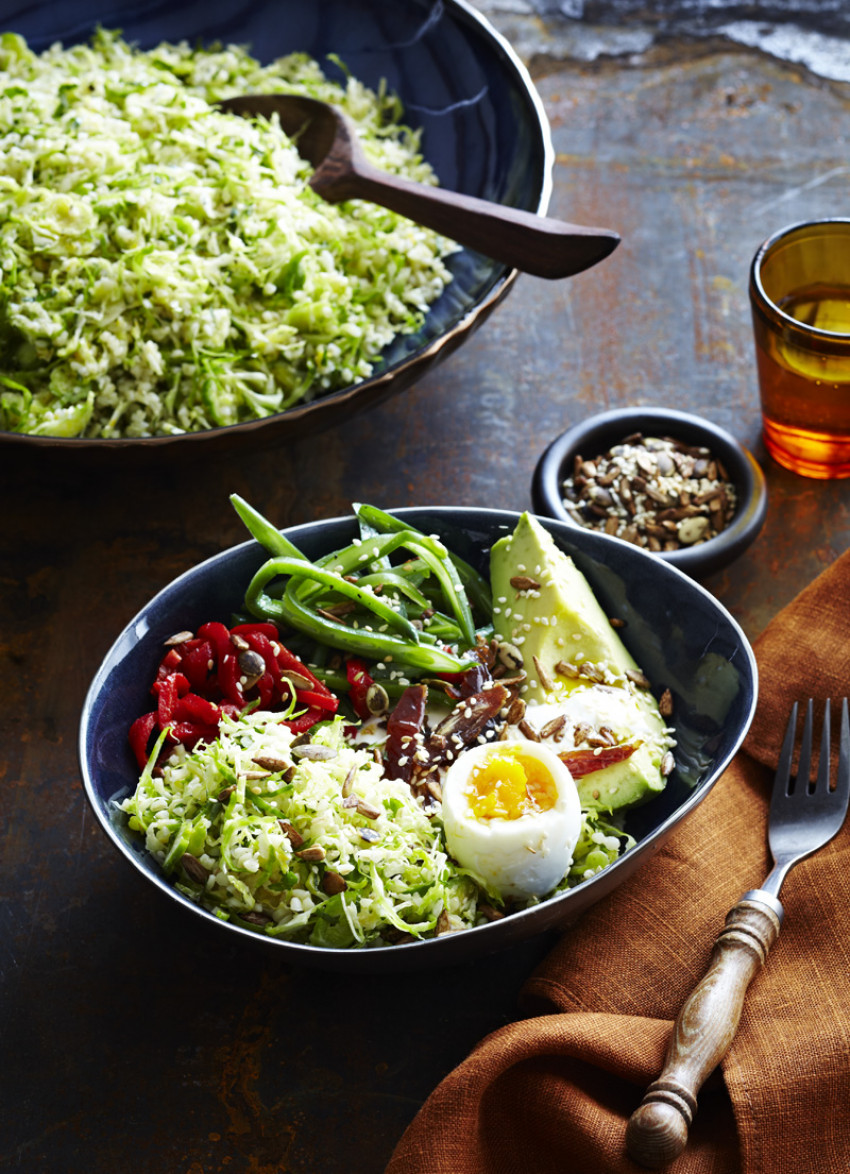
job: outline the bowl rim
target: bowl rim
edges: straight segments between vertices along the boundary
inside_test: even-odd
[[[410,385],[460,344],[464,336],[488,318],[493,309],[507,296],[520,274],[519,270],[498,265],[489,290],[449,329],[399,361],[363,380],[265,417],[223,426],[171,435],[108,438],[52,437],[0,430],[0,449],[48,449],[52,452],[108,453],[141,450],[151,453],[177,445],[217,444],[226,439],[251,440],[258,431],[276,426],[290,430],[308,430],[326,407],[345,413],[353,410],[361,399],[370,403],[386,397],[397,382],[399,391]],[[476,27],[476,31],[489,43],[518,81],[538,133],[541,152],[541,183],[536,208],[528,210],[545,216],[552,196],[555,153],[550,123],[542,100],[529,70],[505,36],[467,0],[441,0],[443,8],[448,8],[462,22]]]
[[[532,495],[537,511],[577,529],[589,529],[576,522],[562,504],[561,488],[566,464],[586,443],[601,451],[635,430],[638,424],[664,426],[668,433],[686,441],[703,443],[723,459],[738,494],[738,505],[731,523],[720,533],[698,546],[671,551],[651,552],[654,557],[689,573],[708,573],[727,564],[740,555],[755,539],[763,526],[767,509],[767,487],[764,472],[752,453],[724,428],[705,418],[675,409],[649,406],[618,408],[590,416],[571,426],[552,440],[540,457],[533,474]]]
[[[794,243],[796,238],[808,236],[813,237],[836,235],[829,230],[845,230],[840,233],[845,238],[850,227],[850,217],[824,217],[796,221],[778,229],[765,239],[754,254],[749,271],[749,291],[752,310],[773,329],[776,321],[786,336],[793,338],[800,346],[809,347],[815,339],[828,349],[831,342],[837,354],[846,354],[848,339],[847,331],[833,331],[807,324],[787,313],[767,291],[764,284],[762,273],[770,254]]]
[[[284,949],[289,960],[319,969],[356,971],[405,970],[445,965],[467,958],[468,931],[410,943],[355,949],[328,948],[273,938],[216,917],[214,913],[179,892],[162,872],[144,865],[141,853],[134,852],[118,833],[105,810],[112,798],[100,799],[89,766],[93,715],[107,678],[121,656],[148,631],[146,614],[217,564],[241,557],[252,546],[262,558],[260,544],[251,539],[217,553],[183,572],[159,590],[124,627],[102,659],[86,693],[81,712],[77,740],[78,759],[85,795],[102,829],[127,862],[175,902],[210,923],[222,924],[252,943]],[[663,564],[661,574],[679,582],[686,592],[701,595],[715,613],[723,617],[743,656],[739,669],[752,683],[750,704],[733,744],[667,817],[625,854],[597,875],[552,898],[500,920],[473,928],[481,944],[476,953],[493,953],[532,935],[522,932],[522,926],[542,909],[551,910],[546,928],[563,927],[567,915],[557,916],[571,900],[577,913],[617,886],[620,875],[624,881],[693,809],[700,804],[720,778],[739,749],[752,722],[758,698],[758,667],[748,639],[737,621],[712,594],[672,564]],[[512,530],[521,512],[471,507],[424,506],[391,508],[387,512],[414,520],[424,515],[463,529],[466,517],[484,518],[489,533]],[[302,534],[355,523],[352,515],[341,515],[284,528],[283,532],[297,545]],[[547,517],[537,518],[569,552],[576,528]],[[584,529],[586,553],[624,545],[611,537]],[[632,546],[630,558],[650,561],[657,570],[661,565],[646,551]]]

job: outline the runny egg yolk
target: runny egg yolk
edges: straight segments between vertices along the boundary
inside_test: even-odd
[[[479,820],[503,819],[513,821],[529,813],[549,810],[556,804],[558,796],[557,785],[545,765],[533,757],[525,755],[519,750],[507,750],[491,757],[471,772],[467,799],[470,811]]]

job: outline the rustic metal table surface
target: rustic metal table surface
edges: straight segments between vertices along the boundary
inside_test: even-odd
[[[2,870],[0,1168],[45,1174],[271,1172],[380,1172],[401,1132],[435,1084],[482,1036],[514,1017],[518,988],[550,941],[434,975],[357,979],[291,969],[271,951],[229,942],[164,899],[119,859],[87,808],[77,771],[76,735],[81,703],[94,671],[116,634],[149,597],[183,569],[244,537],[226,496],[236,490],[281,525],[344,513],[354,498],[381,505],[458,504],[527,509],[533,468],[543,446],[565,426],[600,409],[627,404],[683,406],[717,421],[754,450],[767,475],[770,503],[762,537],[736,564],[705,581],[752,636],[848,545],[850,483],[805,481],[773,465],[762,450],[746,286],[749,261],[759,241],[782,224],[805,217],[846,213],[848,86],[842,74],[847,42],[786,27],[639,25],[623,3],[587,24],[578,5],[481,4],[528,60],[552,123],[556,152],[552,211],[568,219],[616,227],[624,242],[609,262],[560,284],[522,277],[507,300],[463,348],[416,386],[367,414],[277,450],[184,464],[176,457],[149,468],[50,466],[3,453],[2,614],[0,866]]]

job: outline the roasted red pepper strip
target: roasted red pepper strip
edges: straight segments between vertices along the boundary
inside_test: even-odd
[[[170,675],[155,682],[153,688],[158,698],[157,712],[160,730],[170,723],[173,717],[179,698],[189,691],[189,683],[186,677],[179,673],[174,672]]]
[[[277,628],[273,623],[267,622],[258,622],[252,623],[237,625],[230,630],[232,634],[238,634],[246,637],[250,634],[254,633],[263,635],[270,640],[279,641],[279,633]]]
[[[597,750],[585,749],[558,752],[558,756],[567,766],[574,778],[580,778],[614,764],[627,760],[638,748],[638,744],[622,744],[615,746],[602,748]]]
[[[338,706],[338,698],[308,670],[305,665],[275,640],[274,644],[264,632],[257,631],[245,624],[241,633],[250,647],[261,655],[277,687],[275,701],[279,702],[291,696],[288,685],[284,691],[283,680],[283,673],[291,671],[303,677],[316,687],[310,690],[300,689],[296,691],[299,704],[335,712]],[[258,685],[261,691],[261,704],[265,707],[269,703],[262,698],[262,681]]]
[[[295,734],[304,732],[320,721],[325,719],[326,711],[316,708],[309,708],[297,717],[287,720],[281,723],[285,725]]]
[[[169,740],[182,743],[189,750],[193,749],[195,745],[202,740],[209,742],[216,738],[218,731],[218,725],[206,725],[194,722],[179,722],[171,725],[169,729]]]
[[[135,719],[130,728],[129,739],[131,748],[135,756],[140,770],[144,769],[149,756],[148,743],[153,730],[157,727],[157,711],[152,711]]]
[[[185,644],[180,669],[188,679],[193,690],[205,694],[209,688],[215,667],[215,659],[213,647],[209,640],[194,640]]]
[[[370,713],[366,700],[369,688],[374,683],[367,670],[367,663],[358,657],[349,657],[346,662],[346,675],[349,686],[349,698],[357,716],[364,720],[369,719]]]
[[[157,709],[136,719],[129,733],[130,746],[141,770],[149,758],[148,744],[154,731],[168,728],[168,743],[182,743],[191,749],[200,740],[215,740],[222,715],[238,717],[250,699],[256,700],[262,708],[288,707],[292,699],[292,687],[283,677],[288,671],[304,679],[311,687],[295,690],[299,714],[285,723],[296,734],[307,730],[336,711],[339,699],[302,662],[280,643],[278,630],[272,622],[236,625],[231,631],[222,623],[213,621],[201,626],[196,635],[169,649],[162,658],[151,691],[157,696]],[[235,633],[263,658],[266,670],[246,696],[240,681],[242,677],[238,649],[231,638]]]
[[[268,709],[280,699],[280,693],[270,672],[265,672],[262,676],[256,683],[255,687],[259,695],[259,707],[264,710]]]
[[[234,651],[230,636],[230,632],[224,624],[214,621],[205,624],[198,629],[198,637],[209,640],[214,648],[217,662],[220,664],[227,654]]]
[[[232,701],[241,708],[245,707],[246,701],[239,680],[241,673],[235,652],[232,651],[219,660],[217,678],[218,685],[225,698]]]
[[[157,675],[157,679],[162,679],[169,675],[181,666],[182,658],[181,654],[177,648],[171,648],[163,658],[160,664]]]
[[[283,672],[291,671],[303,676],[310,681],[315,691],[330,696],[334,696],[326,685],[317,678],[298,658],[282,645],[278,645],[279,650],[277,654],[277,662]]]
[[[175,722],[190,722],[212,726],[217,726],[220,719],[220,709],[216,704],[196,694],[190,692],[178,700],[174,708],[172,717]]]
[[[328,695],[314,691],[302,690],[297,690],[297,699],[299,704],[322,709],[326,713],[335,713],[338,707],[338,699],[332,694]]]

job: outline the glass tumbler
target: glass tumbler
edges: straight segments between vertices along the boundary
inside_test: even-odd
[[[839,218],[794,224],[770,236],[756,252],[751,268],[749,288],[765,443],[770,455],[780,464],[803,476],[822,479],[850,477],[850,219]]]

